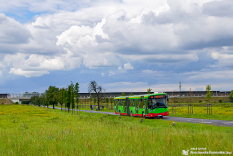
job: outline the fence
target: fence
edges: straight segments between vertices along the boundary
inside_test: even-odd
[[[220,113],[224,113],[225,110],[228,111],[228,115],[230,110],[230,113],[231,111],[233,116],[233,104],[230,103],[226,105],[214,104],[169,104],[169,110],[170,114],[202,114],[213,115],[217,115],[216,112],[217,111],[221,110],[222,112]],[[94,105],[94,109],[95,111],[97,107],[98,109],[98,105],[92,101],[91,103],[89,100],[81,100],[78,106],[79,109],[84,109],[91,110],[90,105]],[[114,110],[114,104],[108,103],[102,103],[101,101],[100,105],[100,109],[103,110]],[[213,111],[213,107],[215,108]],[[224,110],[222,109],[220,108],[224,108]]]
[[[78,107],[80,108],[78,109],[84,108],[89,109],[90,108],[91,110],[90,105],[93,105],[94,109],[98,108],[98,105],[97,104],[93,104],[87,103],[89,104],[85,103],[79,103]],[[100,109],[110,110],[114,110],[114,105],[112,104],[107,104],[109,103],[105,104],[100,104]]]
[[[169,106],[169,110],[171,114],[179,114],[177,113],[186,114],[203,114],[212,115],[213,113],[213,105],[215,109],[215,111],[223,110],[222,111],[224,112],[225,109],[227,112],[232,112],[232,116],[233,114],[233,104],[223,105],[206,104],[170,104]]]

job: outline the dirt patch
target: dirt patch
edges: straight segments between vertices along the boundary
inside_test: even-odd
[[[0,99],[0,104],[15,104],[9,99]]]

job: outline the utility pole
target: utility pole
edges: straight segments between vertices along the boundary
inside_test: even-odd
[[[180,79],[179,84],[180,96],[181,98],[181,88],[182,84],[181,86],[181,81]]]
[[[191,102],[191,95],[192,97],[191,92],[191,87],[190,90],[190,104]]]

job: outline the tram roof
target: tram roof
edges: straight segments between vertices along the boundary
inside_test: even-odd
[[[113,98],[115,99],[126,99],[128,97],[131,99],[138,99],[142,97],[140,96],[144,96],[144,98],[148,98],[149,96],[160,95],[166,95],[166,93],[155,93],[153,94],[149,94],[139,95],[125,96],[121,96]]]

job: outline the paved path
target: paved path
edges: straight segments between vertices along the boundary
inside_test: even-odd
[[[220,120],[204,119],[191,118],[177,117],[168,116],[164,116],[163,118],[164,120],[168,120],[180,122],[198,123],[208,124],[213,125],[220,126],[233,127],[233,121]]]
[[[198,123],[214,125],[218,126],[233,127],[233,121],[220,120],[204,119],[191,118],[177,117],[168,116],[164,116],[163,119],[164,120],[174,121],[181,122]],[[112,112],[103,112],[99,111],[83,110],[79,110],[81,111],[89,113],[99,113],[104,114],[119,115]],[[61,108],[55,107],[55,109],[59,109]],[[52,108],[51,106],[50,108]],[[77,111],[76,109],[75,111]]]

